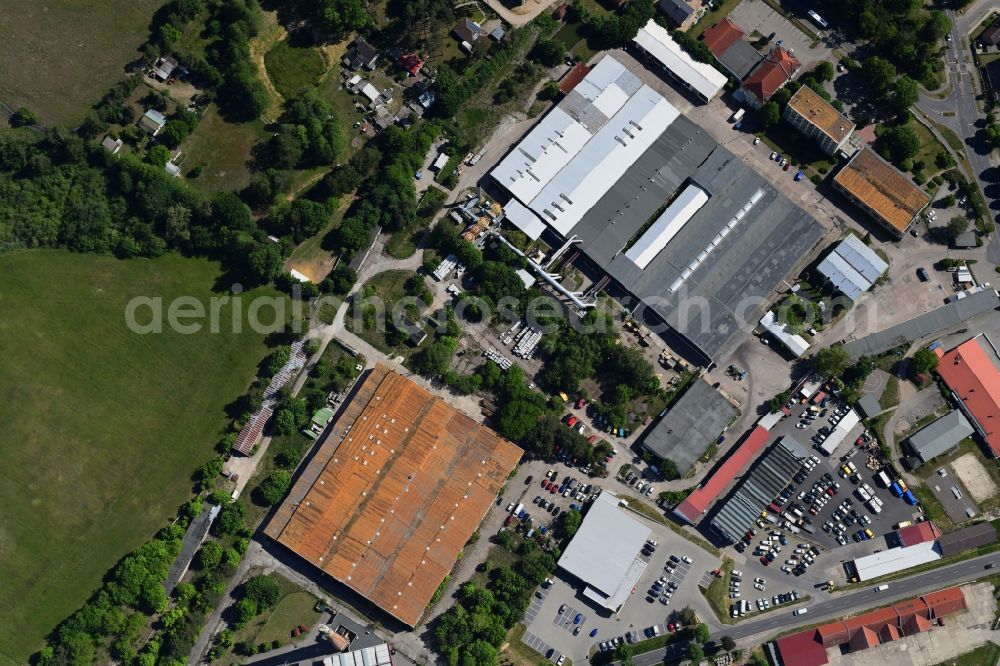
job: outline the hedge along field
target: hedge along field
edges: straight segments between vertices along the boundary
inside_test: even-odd
[[[125,327],[125,304],[135,296],[162,296],[165,306],[176,296],[190,295],[207,304],[222,270],[213,262],[170,255],[153,260],[127,260],[57,251],[40,251],[0,257],[0,508],[0,619],[0,664],[24,664],[48,632],[85,601],[116,562],[167,524],[192,493],[191,474],[214,454],[213,447],[228,422],[224,408],[244,393],[267,349],[263,336],[249,331],[230,335],[231,309],[222,307],[221,333],[136,335]],[[271,289],[243,293],[243,314],[254,294],[277,295]]]
[[[26,0],[8,5],[3,13],[3,39],[0,43],[0,100],[13,108],[26,106],[39,114],[43,123],[72,125],[82,119],[86,112],[123,73],[123,66],[139,57],[138,48],[147,40],[151,18],[167,0],[65,0],[58,2],[39,0]]]

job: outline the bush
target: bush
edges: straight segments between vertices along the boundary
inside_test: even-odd
[[[291,481],[291,476],[289,472],[285,470],[276,470],[269,475],[260,485],[257,490],[257,495],[268,505],[274,505],[281,501],[289,489]]]

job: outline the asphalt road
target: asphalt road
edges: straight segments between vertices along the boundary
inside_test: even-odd
[[[995,217],[1000,211],[1000,200],[997,196],[996,173],[993,163],[993,150],[985,141],[985,120],[981,115],[976,103],[976,92],[974,82],[978,76],[970,51],[965,47],[963,40],[987,12],[1000,9],[1000,0],[980,0],[969,7],[960,16],[950,9],[946,13],[952,22],[951,33],[952,41],[946,44],[946,64],[951,85],[951,93],[944,99],[940,100],[922,93],[917,107],[936,122],[948,126],[962,138],[973,172],[987,200],[987,205]],[[994,234],[987,248],[987,260],[993,263],[1000,263],[1000,236]]]
[[[713,639],[727,634],[736,640],[762,634],[767,635],[788,630],[797,626],[814,624],[820,621],[849,615],[867,609],[881,606],[951,585],[970,581],[983,576],[986,563],[1000,561],[1000,554],[990,554],[891,582],[889,590],[876,593],[874,586],[841,596],[823,599],[827,594],[816,590],[815,595],[822,595],[806,606],[810,611],[805,615],[793,616],[791,611],[773,611],[761,619],[732,626],[713,634]],[[633,656],[635,666],[648,666],[664,663],[666,659],[664,649]]]

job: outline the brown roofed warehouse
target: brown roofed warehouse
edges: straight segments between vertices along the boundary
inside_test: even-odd
[[[901,237],[917,215],[930,201],[930,197],[903,174],[879,156],[868,146],[857,152],[853,158],[839,172],[834,179],[834,187],[894,234]]]
[[[453,565],[519,459],[523,451],[489,429],[460,412],[410,380],[380,365],[374,369],[344,406],[314,456],[265,530],[266,534],[409,626],[415,626],[436,590]]]
[[[784,115],[785,119],[803,134],[815,140],[823,151],[833,156],[846,142],[855,128],[855,124],[848,119],[808,86],[803,85],[791,97],[785,108]]]

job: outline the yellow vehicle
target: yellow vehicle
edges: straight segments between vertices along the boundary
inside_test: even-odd
[[[563,403],[568,402],[569,398],[569,397],[565,392],[561,392],[558,394]]]
[[[873,539],[875,536],[874,532],[869,528],[865,528],[864,532],[869,539]]]
[[[826,585],[826,590],[831,592],[835,589],[835,585],[833,581],[832,580],[828,580],[825,585]]]

